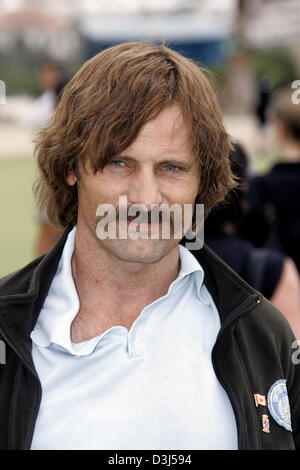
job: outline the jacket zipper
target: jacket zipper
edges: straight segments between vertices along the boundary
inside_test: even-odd
[[[224,321],[223,325],[222,325],[214,347],[212,353],[212,361],[214,370],[217,377],[220,383],[226,392],[232,406],[234,413],[237,425],[238,443],[238,450],[245,450],[245,439],[241,417],[240,417],[238,404],[232,395],[226,383],[223,379],[220,369],[222,369],[222,362],[218,362],[218,358],[216,355],[216,350],[221,341],[222,338],[231,324],[238,318],[245,314],[254,307],[262,301],[262,296],[256,296],[255,299],[251,299],[251,301],[239,311],[239,307],[233,312],[232,316],[228,322]]]
[[[40,382],[37,374],[35,370],[27,363],[25,361],[21,354],[18,351],[3,332],[4,331],[0,329],[0,338],[2,337],[4,340],[11,348],[20,359],[23,364],[33,375],[37,381],[38,387],[38,398],[32,418],[33,419],[29,421],[30,423],[30,433],[29,431],[30,440],[29,442],[25,442],[26,446],[21,450],[28,450],[32,439],[36,420],[38,413],[42,394]],[[8,441],[9,447],[12,441],[11,436],[11,432],[9,432]],[[14,404],[13,402],[11,406],[15,405]]]

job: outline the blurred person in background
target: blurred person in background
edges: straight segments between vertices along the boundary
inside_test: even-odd
[[[257,88],[257,93],[255,107],[254,112],[255,110],[256,120],[258,125],[256,133],[256,145],[257,151],[262,152],[268,152],[270,144],[270,126],[267,117],[269,107],[273,91],[273,83],[272,78],[268,75],[263,75],[258,79]]]
[[[258,81],[257,90],[257,100],[255,109],[257,118],[260,126],[264,127],[267,122],[267,113],[272,93],[273,89],[273,85],[272,80],[268,75],[263,75],[265,76],[260,77]]]
[[[55,60],[51,59],[44,62],[40,67],[38,71],[38,83],[42,93],[32,102],[26,118],[27,123],[35,134],[37,130],[41,128],[52,115],[55,110],[57,99],[57,91],[64,77],[64,72],[62,66]]]
[[[243,236],[249,240],[257,247],[268,247],[280,249],[293,259],[300,273],[300,105],[292,103],[292,88],[279,91],[274,98],[269,111],[269,118],[273,128],[274,142],[280,156],[280,161],[274,165],[267,174],[255,176],[249,180],[249,187],[247,192],[248,208],[242,229]]]
[[[34,100],[29,110],[26,120],[27,125],[31,128],[35,137],[40,128],[42,128],[54,112],[60,97],[61,91],[68,81],[64,70],[61,64],[53,59],[51,59],[44,62],[41,66],[38,72],[38,80],[42,93],[39,97]],[[45,213],[36,209],[35,216],[39,226],[36,244],[34,251],[37,256],[49,251],[56,243],[61,233],[53,224],[49,223],[48,219]]]
[[[205,222],[205,242],[211,248],[233,269],[252,286],[258,290],[276,306],[287,318],[297,338],[300,338],[300,280],[297,269],[293,260],[280,250],[269,248],[257,248],[239,234],[239,227],[247,208],[246,193],[248,174],[248,157],[244,148],[239,143],[234,143],[230,156],[232,171],[239,179],[239,186],[230,192],[225,202],[216,207],[208,216]]]

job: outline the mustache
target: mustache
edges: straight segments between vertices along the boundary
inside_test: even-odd
[[[115,211],[113,212],[106,211],[103,215],[99,216],[95,216],[89,223],[95,229],[97,225],[105,216],[107,223],[117,220],[120,221],[133,221],[137,219],[137,222],[142,223],[157,223],[161,224],[164,222],[169,222],[172,228],[174,224],[174,214],[169,212],[168,209],[161,208],[148,211],[138,208],[134,208],[131,205],[128,209],[126,208],[114,207]],[[130,212],[134,212],[134,215],[130,214]],[[131,206],[133,210],[129,210]]]

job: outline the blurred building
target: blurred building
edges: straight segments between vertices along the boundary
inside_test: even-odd
[[[150,3],[149,0],[115,0],[111,3],[106,0],[72,0],[51,0],[51,2],[47,0],[0,0],[0,7],[2,11],[15,11],[30,6],[39,7],[48,12],[53,14],[81,18],[88,16],[101,15],[122,15],[155,13],[159,13],[177,11],[185,11],[198,10],[205,11],[209,10],[218,12],[225,11],[235,8],[237,0],[152,0]]]
[[[31,50],[37,52],[41,51],[54,58],[61,60],[65,60],[78,54],[80,43],[79,35],[72,21],[69,17],[51,13],[34,2],[23,2],[23,5],[19,2],[16,9],[8,8],[0,9],[0,51],[7,53],[13,51],[21,45],[25,49]]]
[[[247,18],[245,22],[245,37],[254,44],[261,47],[285,46],[300,40],[300,4],[299,0],[247,0],[245,9],[247,14]]]
[[[220,18],[220,12],[207,11],[205,15],[198,12],[175,12],[167,14],[144,14],[123,16],[119,15],[103,16],[84,19],[79,25],[81,34],[85,41],[85,58],[88,58],[107,47],[126,41],[147,40],[163,40],[170,47],[191,58],[207,65],[213,65],[224,61],[226,57],[226,42],[231,38],[233,15],[229,14]]]
[[[209,67],[215,67],[224,74],[220,95],[221,103],[226,114],[235,117],[233,128],[238,128],[238,135],[250,128],[249,121],[243,121],[254,113],[257,96],[257,77],[254,77],[252,63],[253,54],[259,49],[267,51],[282,45],[300,70],[300,0],[151,0],[115,0],[111,2],[104,0],[0,0],[0,67],[4,70],[9,62],[13,62],[11,73],[0,77],[7,82],[7,88],[11,94],[20,94],[22,87],[28,95],[34,95],[34,90],[30,90],[30,84],[33,80],[32,71],[36,69],[44,56],[58,59],[65,63],[75,57],[73,70],[77,70],[82,62],[107,47],[124,41],[137,40],[164,40],[168,46]],[[0,121],[11,119],[13,106],[10,104],[0,115]],[[252,134],[256,131],[255,122],[247,140],[251,144],[254,140]],[[34,52],[34,58],[27,54],[28,50]]]
[[[235,36],[243,37],[250,45],[257,47],[270,47],[276,45],[291,45],[300,39],[300,0],[151,0],[115,0],[111,2],[104,0],[32,0],[0,0],[0,49],[13,41],[13,37],[23,34],[27,43],[32,47],[48,47],[54,55],[60,54],[66,56],[76,49],[78,44],[77,25],[91,41],[126,40],[153,37],[153,33],[163,34],[171,40],[176,39],[176,29],[180,40],[186,41],[192,38],[203,42],[203,38],[211,39],[227,37],[229,32]]]
[[[248,0],[247,15],[247,20],[245,23],[245,37],[253,44],[257,47],[266,49],[273,47],[283,47],[287,49],[291,55],[300,74],[300,0]]]

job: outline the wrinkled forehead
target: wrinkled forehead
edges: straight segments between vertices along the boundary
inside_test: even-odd
[[[89,164],[96,170],[101,168],[112,158],[119,156],[137,156],[147,158],[147,155],[154,157],[180,154],[181,155],[188,155],[190,159],[194,160],[195,156],[193,152],[192,143],[191,125],[189,121],[185,116],[181,108],[180,104],[175,103],[169,105],[161,110],[153,117],[144,123],[135,137],[127,146],[123,146],[117,135],[115,138],[110,140],[112,148],[101,155],[97,158],[96,154],[86,154],[83,160],[90,160]]]
[[[176,140],[179,138],[181,139],[188,139],[190,136],[190,123],[185,117],[179,105],[175,104],[169,106],[164,109],[154,118],[144,124],[141,129],[139,133],[139,137],[143,137],[147,138],[156,135],[159,137],[164,137],[165,139]]]

